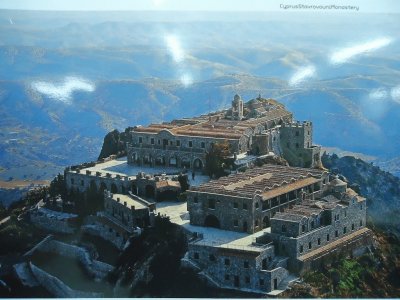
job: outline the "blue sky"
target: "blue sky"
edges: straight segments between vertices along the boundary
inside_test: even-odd
[[[378,1],[368,0],[322,0],[318,1],[308,0],[0,0],[0,9],[50,10],[101,10],[105,11],[110,10],[178,10],[223,11],[281,11],[280,4],[289,5],[304,4],[311,5],[315,4],[322,5],[348,5],[360,7],[360,12],[387,12],[391,13],[395,12],[400,13],[400,1],[396,0],[382,0]]]

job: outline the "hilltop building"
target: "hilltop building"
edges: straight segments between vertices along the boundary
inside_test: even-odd
[[[235,155],[246,153],[257,155],[267,154],[271,152],[284,157],[292,166],[307,167],[320,166],[320,147],[312,144],[312,122],[294,122],[292,113],[286,110],[283,105],[272,99],[257,98],[244,103],[239,95],[235,95],[231,108],[210,114],[192,118],[177,119],[169,123],[153,124],[146,127],[137,126],[132,129],[130,141],[127,145],[127,159],[129,164],[156,166],[171,166],[202,170],[205,165],[205,156],[212,144],[225,141],[229,142],[231,153]]]
[[[290,280],[295,278],[292,274],[297,274],[329,262],[333,255],[343,252],[346,255],[360,255],[371,242],[371,231],[366,228],[366,200],[358,195],[337,178],[332,178],[326,171],[271,165],[267,165],[221,178],[190,189],[187,196],[187,202],[191,225],[195,225],[204,233],[195,234],[189,242],[188,251],[183,260],[186,265],[195,269],[211,283],[217,287],[272,294],[285,289]],[[245,232],[233,239],[231,232]],[[201,228],[209,227],[205,231]]]

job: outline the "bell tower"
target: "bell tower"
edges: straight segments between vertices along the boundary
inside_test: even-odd
[[[232,102],[232,120],[241,120],[243,117],[244,104],[242,99],[241,98],[238,94],[236,94]]]

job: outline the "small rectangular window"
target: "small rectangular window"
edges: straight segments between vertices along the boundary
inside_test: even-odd
[[[179,147],[180,145],[180,140],[177,140],[176,142],[176,146]]]
[[[338,237],[339,235],[337,229],[335,232],[335,237]]]
[[[249,268],[249,263],[250,262],[246,261],[244,263],[244,268],[247,268],[245,269]]]
[[[205,146],[205,142],[201,142],[201,148],[203,148],[204,150]]]
[[[228,266],[230,265],[230,260],[227,258],[225,258],[224,263],[227,267]]]
[[[74,180],[75,179],[71,178],[71,184],[74,184]]]
[[[192,147],[193,146],[193,142],[191,141],[188,142],[188,147]]]
[[[243,209],[246,210],[247,210],[247,204],[245,203],[243,203]]]
[[[300,253],[303,253],[303,249],[304,251],[303,246],[304,245],[300,245],[300,251],[299,249]]]
[[[235,227],[239,226],[238,225],[238,220],[234,220],[234,222],[233,222]]]
[[[154,145],[155,143],[155,142],[154,138],[151,138],[151,144]]]
[[[84,182],[85,181],[81,180],[81,186],[84,186]]]
[[[142,137],[139,137],[138,139],[139,143],[142,143]]]
[[[312,248],[312,244],[313,243],[309,242],[308,247],[310,250]]]
[[[286,226],[287,225],[282,225],[281,230],[282,232],[286,232],[287,231]]]
[[[194,255],[194,259],[199,259],[199,253],[195,252]]]
[[[328,242],[330,240],[330,236],[331,235],[327,234],[327,238],[326,238]]]
[[[159,138],[157,142],[158,144],[159,146],[161,144],[161,140]]]
[[[216,260],[215,256],[212,254],[209,255],[209,260],[213,262]]]
[[[355,227],[353,222],[351,229],[352,228],[353,231]]]
[[[229,280],[230,279],[230,275],[229,274],[225,274],[225,280]]]
[[[363,223],[361,219],[359,225],[360,223],[360,227],[363,226]]]
[[[198,196],[194,197],[194,203],[198,203],[198,197],[196,197]]]
[[[233,206],[236,210],[238,208],[238,204],[239,203],[235,202],[234,201]]]
[[[321,239],[319,237],[317,241],[318,243],[319,246],[321,243]]]
[[[343,230],[343,234],[346,234],[347,230],[347,227],[344,227]]]
[[[259,281],[259,285],[262,286],[264,285],[264,279],[260,279]]]

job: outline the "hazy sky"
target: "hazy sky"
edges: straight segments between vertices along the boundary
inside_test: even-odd
[[[0,9],[50,10],[175,10],[228,11],[273,11],[275,10],[282,11],[281,4],[286,5],[294,5],[298,4],[313,5],[329,5],[333,4],[342,6],[347,5],[359,7],[359,12],[387,12],[391,13],[396,12],[400,12],[400,1],[396,0],[323,0],[316,1],[308,0],[0,0]],[[355,13],[356,11],[335,10],[340,13],[347,12],[351,12]]]

